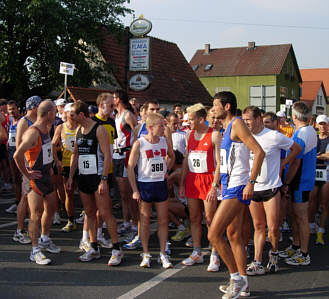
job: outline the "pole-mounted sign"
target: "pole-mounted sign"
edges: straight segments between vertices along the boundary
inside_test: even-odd
[[[66,98],[67,82],[67,75],[71,75],[72,77],[74,70],[75,66],[74,64],[70,64],[65,62],[60,62],[60,68],[59,73],[60,73],[65,75],[64,84],[64,98],[66,102]]]

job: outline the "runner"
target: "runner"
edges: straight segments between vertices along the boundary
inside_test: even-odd
[[[184,156],[185,155],[186,147],[186,132],[182,131],[179,129],[180,125],[180,120],[177,114],[173,113],[169,113],[167,117],[168,124],[169,130],[170,128],[172,138],[173,150],[177,150],[181,152]]]
[[[265,155],[262,149],[241,119],[235,116],[237,108],[237,103],[235,95],[230,92],[220,92],[214,95],[213,109],[217,116],[221,118],[225,131],[221,147],[221,167],[222,201],[217,210],[212,222],[208,233],[208,237],[210,241],[217,250],[228,269],[230,274],[230,283],[227,285],[221,285],[220,290],[225,293],[222,298],[237,298],[243,292],[244,295],[249,293],[248,281],[246,273],[246,253],[242,239],[242,229],[244,222],[244,216],[253,194],[254,185],[261,168],[262,163]],[[249,149],[254,153],[254,161],[250,174],[249,157]],[[225,230],[226,231],[231,247],[228,244],[224,237]]]
[[[113,241],[113,246],[112,255],[108,263],[109,266],[115,266],[121,263],[123,256],[123,252],[117,237],[117,227],[115,219],[112,214],[110,204],[110,200],[108,186],[107,182],[108,178],[108,171],[111,159],[110,151],[108,150],[110,146],[109,137],[105,128],[89,118],[88,105],[80,101],[78,101],[73,104],[71,112],[72,117],[80,126],[77,132],[74,150],[71,160],[69,178],[67,182],[68,189],[72,189],[73,185],[73,177],[78,167],[79,170],[78,185],[80,195],[88,221],[88,225],[91,248],[78,258],[80,261],[85,262],[100,258],[101,254],[97,242],[97,228],[96,211],[99,210],[102,218],[106,223],[108,231]]]
[[[128,176],[133,192],[133,199],[139,202],[141,227],[140,233],[143,249],[143,258],[140,267],[150,267],[151,259],[148,246],[150,217],[152,204],[154,203],[157,212],[158,220],[158,236],[160,244],[160,254],[159,259],[163,267],[167,269],[173,267],[165,251],[166,247],[166,243],[168,236],[168,194],[167,183],[165,178],[167,172],[171,167],[174,161],[174,155],[172,150],[167,144],[166,138],[162,137],[165,129],[164,120],[161,114],[149,114],[146,120],[146,126],[148,134],[140,138],[134,143],[128,164]],[[138,165],[137,183],[136,184],[135,166]],[[168,154],[169,160],[165,161]]]
[[[254,195],[249,207],[254,226],[254,259],[247,269],[247,275],[261,275],[265,274],[265,270],[261,264],[262,260],[263,249],[265,244],[265,229],[267,224],[268,230],[268,237],[271,243],[272,247],[269,253],[269,260],[266,270],[270,272],[278,272],[278,245],[280,233],[279,230],[280,208],[280,202],[281,198],[280,191],[282,184],[280,176],[280,167],[283,169],[287,164],[293,161],[301,150],[300,146],[291,139],[282,134],[277,131],[271,130],[264,127],[260,109],[254,106],[249,106],[242,111],[244,121],[258,143],[260,144],[266,155],[264,159],[260,173],[257,178],[254,187]],[[291,150],[289,156],[280,164],[280,152],[282,148],[284,151]],[[253,158],[253,154],[250,152],[250,165],[252,168]]]
[[[296,142],[302,147],[302,150],[295,160],[289,166],[285,180],[285,184],[289,186],[292,203],[293,244],[279,254],[281,258],[286,258],[285,262],[290,265],[310,265],[310,256],[308,250],[309,238],[308,207],[309,195],[314,186],[316,169],[316,152],[317,140],[316,133],[312,126],[308,125],[311,111],[307,105],[303,102],[299,101],[294,103],[292,109],[292,115],[293,121],[296,126],[296,130],[292,138]]]
[[[204,106],[200,103],[187,108],[188,118],[192,131],[187,133],[186,137],[187,149],[182,168],[179,194],[182,198],[185,195],[188,199],[188,204],[190,217],[193,246],[193,251],[190,257],[182,261],[182,265],[190,266],[196,263],[203,263],[203,256],[201,252],[202,222],[203,217],[202,212],[204,208],[206,224],[209,228],[217,207],[217,194],[219,186],[220,168],[220,153],[221,135],[205,124],[207,112]],[[210,262],[207,270],[211,272],[219,271],[220,261],[214,246],[211,253]]]
[[[48,264],[52,261],[42,253],[40,249],[45,249],[52,253],[60,253],[60,248],[55,245],[49,237],[49,231],[54,213],[54,208],[56,199],[50,173],[53,159],[51,141],[48,130],[54,120],[56,111],[54,104],[50,100],[45,100],[39,105],[37,113],[37,120],[24,134],[22,140],[15,153],[14,158],[18,167],[24,176],[30,180],[30,189],[27,196],[30,213],[29,231],[32,242],[32,250],[30,256],[30,260],[39,264],[44,265]],[[28,167],[25,166],[24,155],[28,165]],[[40,233],[40,224],[42,228],[41,236],[39,239]]]

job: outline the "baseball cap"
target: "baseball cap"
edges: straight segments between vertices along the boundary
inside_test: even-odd
[[[73,103],[69,103],[65,105],[64,108],[64,112],[70,112],[72,107]]]
[[[64,106],[65,104],[65,99],[61,98],[60,98],[56,100],[55,103],[56,106]]]
[[[318,124],[322,122],[324,122],[328,124],[329,121],[327,116],[325,115],[318,115],[316,119],[316,123]]]
[[[277,117],[286,117],[285,112],[281,111],[279,111],[276,113]]]
[[[32,110],[34,108],[39,106],[39,105],[42,101],[42,99],[38,96],[32,96],[26,100],[26,110]]]

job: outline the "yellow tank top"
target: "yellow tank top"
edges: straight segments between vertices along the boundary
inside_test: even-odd
[[[72,153],[73,153],[75,140],[76,136],[76,128],[75,130],[71,130],[67,128],[66,124],[64,122],[63,126],[64,132],[62,132],[62,166],[66,167],[68,166],[69,168],[70,164],[70,161]]]

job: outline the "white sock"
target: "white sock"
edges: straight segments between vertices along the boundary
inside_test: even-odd
[[[212,248],[211,255],[213,255],[219,257],[217,252],[215,248],[213,246]]]
[[[235,272],[237,273],[232,273],[230,274],[230,278],[234,280],[240,280],[241,278],[241,277],[239,273],[240,272]]]
[[[102,236],[102,227],[101,227],[97,229],[97,239],[100,239]]]
[[[88,231],[83,230],[82,240],[83,242],[88,241],[89,235]]]
[[[17,229],[16,232],[18,234],[22,233],[21,232],[21,229]]]
[[[42,241],[46,241],[44,242],[49,241],[49,239],[50,239],[48,235],[45,235],[41,234],[41,237]]]
[[[248,279],[247,275],[241,275],[241,277],[247,284],[248,286]]]
[[[32,253],[36,253],[34,252],[38,250],[38,246],[33,246],[32,249]]]

